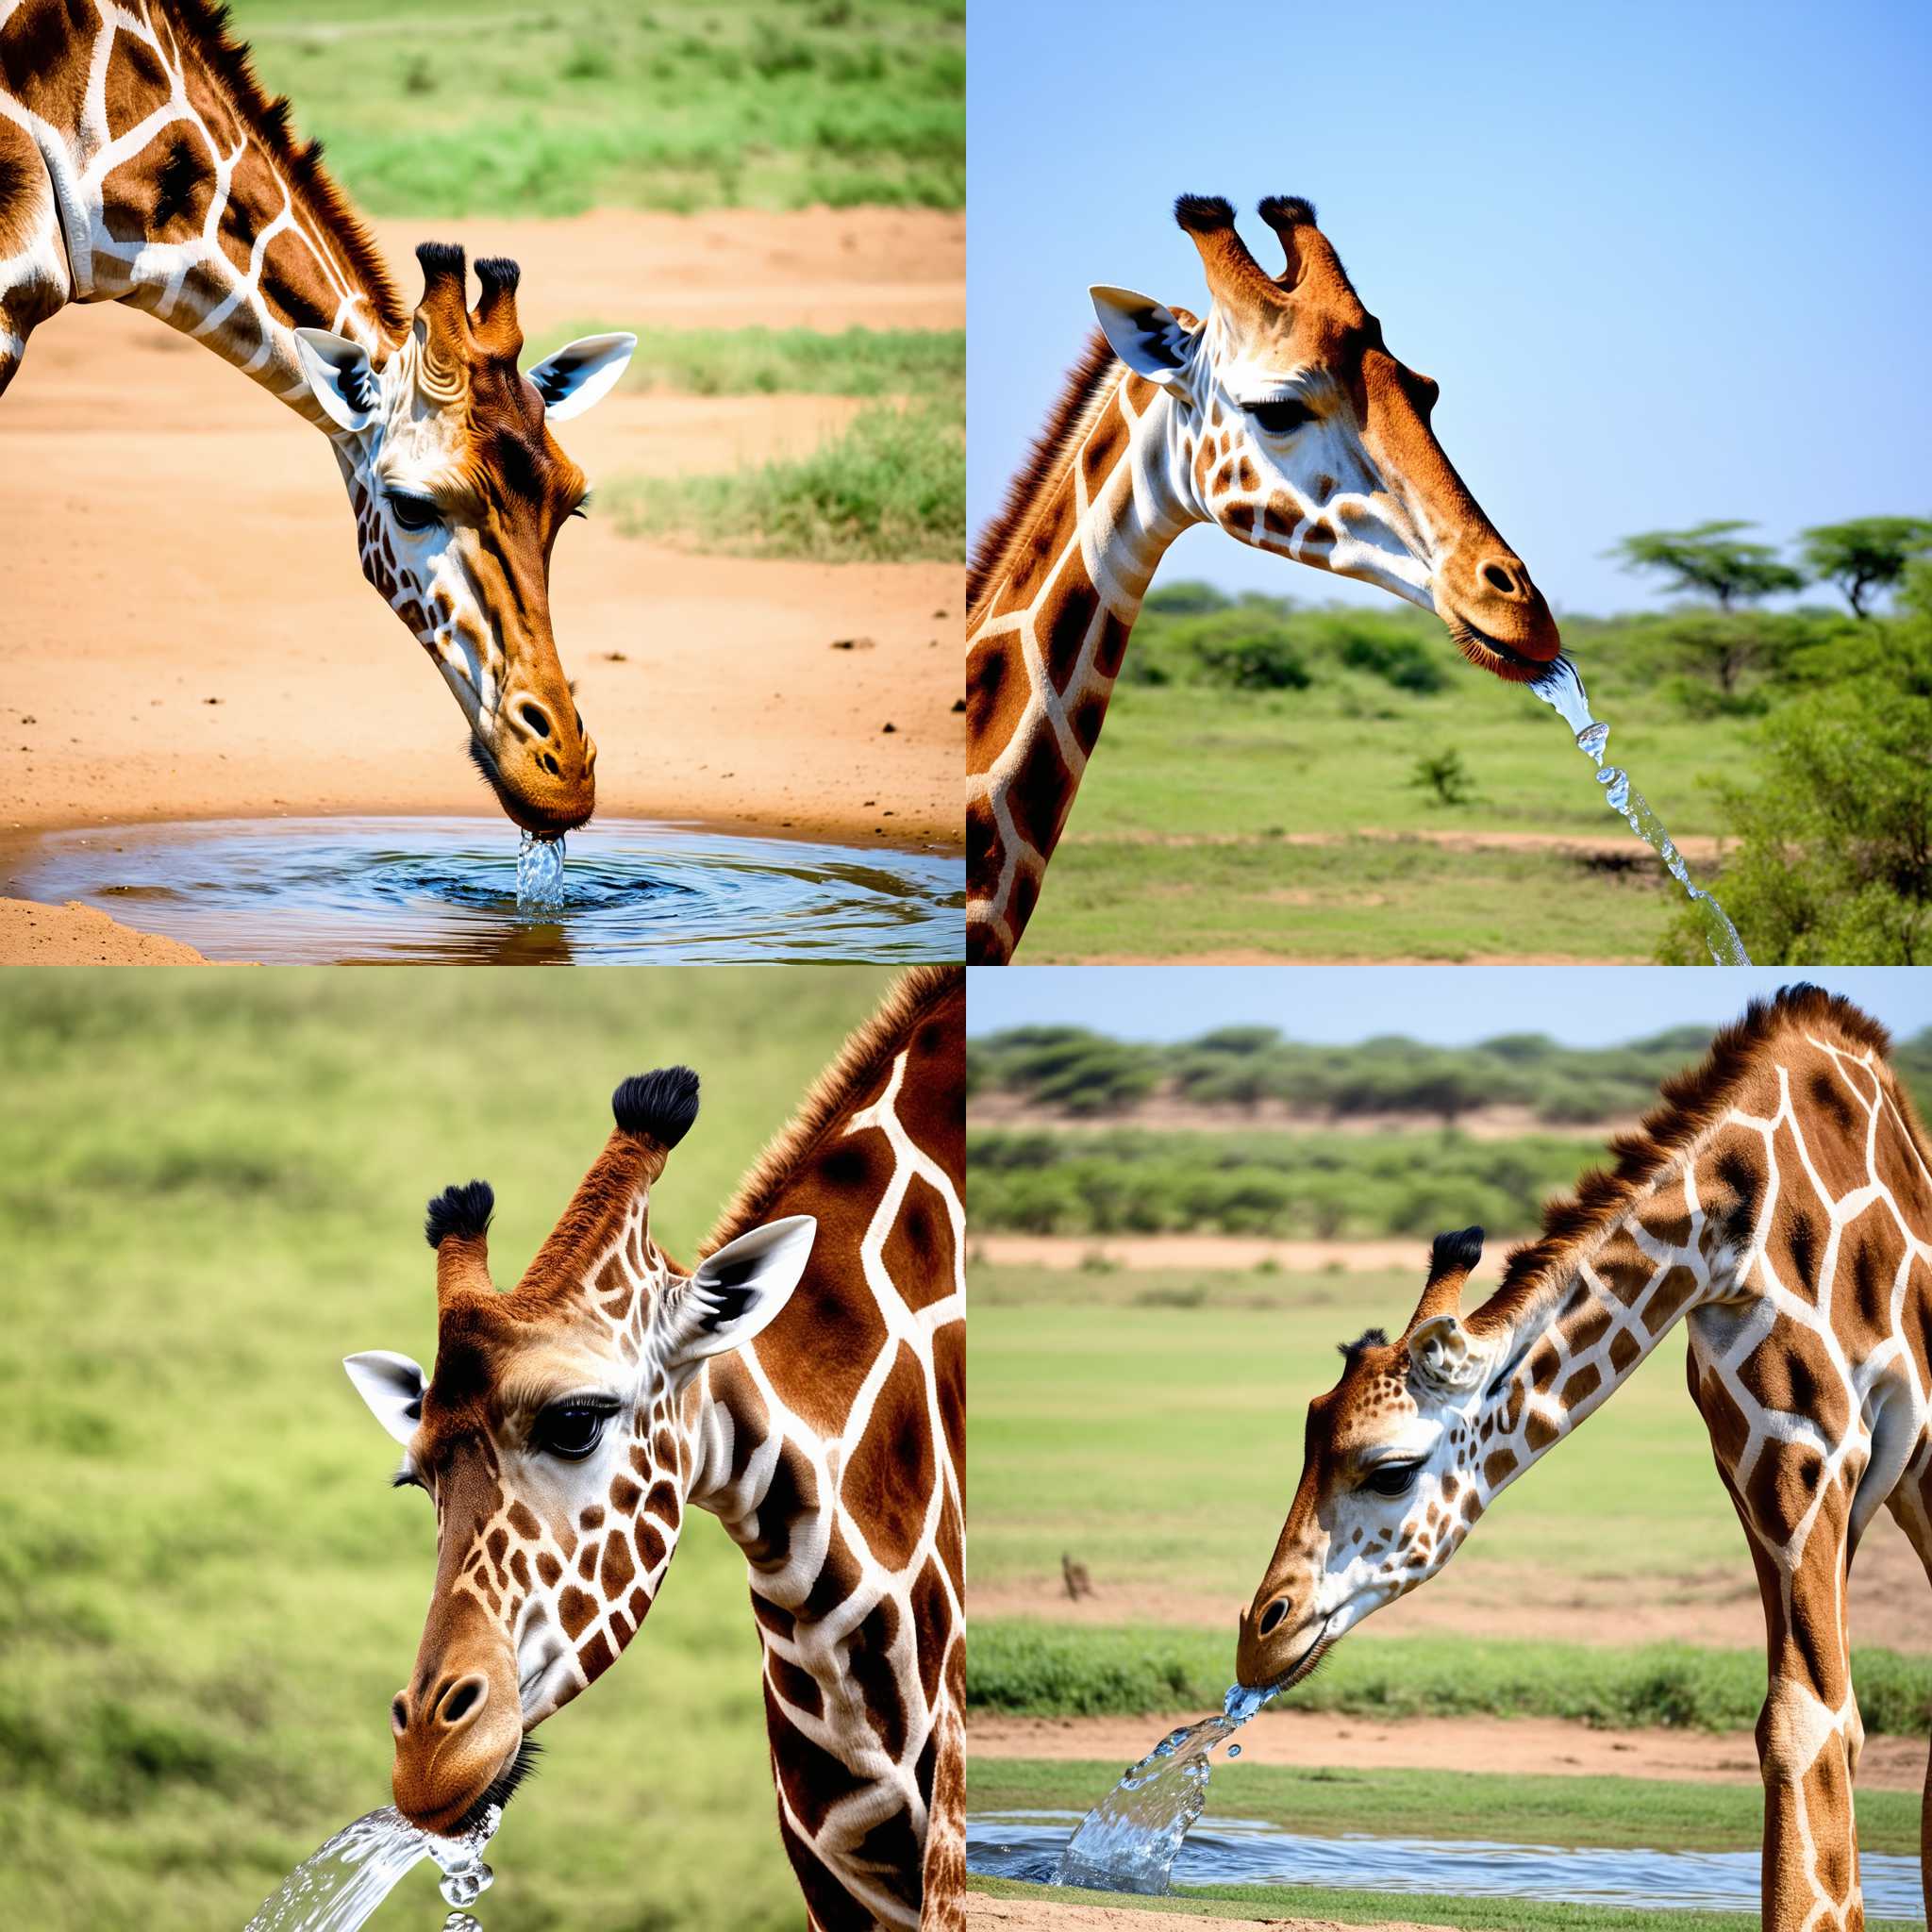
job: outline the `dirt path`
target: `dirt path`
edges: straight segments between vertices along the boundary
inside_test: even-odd
[[[1449,1764],[1466,1772],[1628,1777],[1750,1785],[1761,1782],[1755,1743],[1751,1733],[1718,1734],[1663,1729],[1600,1729],[1557,1719],[1464,1717],[1380,1722],[1288,1710],[1270,1710],[1241,1732],[1242,1763],[1347,1770],[1437,1769]],[[1201,1711],[1131,1717],[1049,1719],[975,1716],[969,1724],[969,1755],[975,1766],[1003,1757],[1129,1764],[1142,1756],[1167,1730],[1197,1721]],[[1920,1791],[1925,1779],[1927,1748],[1924,1739],[1887,1735],[1868,1738],[1857,1778],[1861,1789]]]
[[[1094,845],[1153,845],[1166,848],[1270,846],[1332,847],[1361,840],[1388,842],[1422,841],[1453,851],[1507,850],[1550,852],[1564,856],[1661,868],[1661,863],[1632,835],[1595,835],[1481,827],[1457,828],[1414,827],[1404,829],[1364,826],[1347,832],[1249,833],[1170,833],[1134,829],[1072,836],[1063,842]],[[1691,834],[1673,841],[1686,859],[1704,864],[1724,856],[1724,841],[1714,836]]]
[[[994,1265],[1069,1270],[1090,1266],[1096,1259],[1120,1270],[1251,1271],[1267,1263],[1291,1274],[1411,1272],[1419,1281],[1427,1274],[1428,1243],[1411,1237],[1374,1241],[1294,1240],[1202,1233],[1126,1236],[1041,1236],[1015,1233],[973,1233],[971,1239],[973,1258]],[[1500,1255],[1513,1238],[1499,1234],[1489,1237],[1488,1250]]]
[[[1701,1571],[1674,1576],[1577,1575],[1551,1566],[1485,1561],[1451,1567],[1422,1589],[1375,1612],[1373,1628],[1380,1639],[1441,1633],[1491,1638],[1513,1629],[1619,1648],[1666,1641],[1719,1649],[1760,1651],[1765,1636],[1756,1580],[1740,1544]],[[1094,1595],[1069,1603],[1058,1574],[974,1581],[971,1610],[975,1621],[1016,1616],[1091,1625],[1179,1625],[1225,1631],[1231,1646],[1241,1597],[1194,1589],[1097,1576]],[[1932,1652],[1932,1593],[1915,1553],[1890,1515],[1880,1512],[1859,1545],[1851,1595],[1851,1631],[1854,1643],[1920,1654]]]
[[[969,1928],[998,1928],[998,1932],[1174,1932],[1177,1926],[1212,1924],[1220,1932],[1253,1932],[1259,1927],[1291,1928],[1291,1932],[1357,1932],[1357,1928],[1331,1921],[1276,1917],[1264,1919],[1225,1917],[1184,1910],[1162,1910],[1080,1904],[1027,1898],[997,1898],[971,1890],[966,1896],[966,1923]],[[1411,1921],[1376,1920],[1377,1932],[1446,1932],[1446,1928],[1423,1925]]]
[[[54,907],[14,898],[0,898],[0,963],[32,965],[190,965],[209,963],[194,947],[176,941],[126,927],[97,909],[75,902]]]
[[[0,828],[282,812],[493,811],[464,757],[460,714],[417,648],[359,577],[342,486],[321,436],[196,345],[146,317],[106,305],[63,312],[37,332],[0,414],[0,523],[12,570],[0,656]],[[689,556],[624,538],[593,513],[558,543],[552,597],[560,650],[599,749],[599,811],[883,844],[958,846],[963,719],[951,711],[958,692],[963,571],[951,565],[822,565]],[[427,232],[522,259],[521,318],[532,338],[584,324],[961,326],[964,225],[957,216],[881,209],[792,215],[598,213],[569,221],[428,223]],[[593,477],[722,467],[808,448],[855,407],[839,397],[710,398],[613,396],[560,439]],[[382,240],[411,291],[420,224],[388,224]]]

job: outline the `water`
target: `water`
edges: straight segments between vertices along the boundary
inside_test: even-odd
[[[518,912],[527,914],[560,909],[568,901],[564,887],[565,841],[563,836],[544,837],[525,829],[522,834],[516,863],[516,898]]]
[[[1133,1767],[1080,1824],[1066,1844],[1050,1878],[1053,1883],[1117,1892],[1165,1893],[1175,1857],[1206,1804],[1213,1749],[1230,1740],[1275,1693],[1235,1686],[1227,1691],[1223,1711],[1174,1731]],[[1228,1756],[1239,1756],[1239,1745],[1228,1744]]]
[[[337,1833],[294,1871],[249,1923],[245,1932],[353,1932],[369,1919],[403,1876],[425,1857],[433,1858],[442,1873],[439,1887],[445,1903],[456,1908],[444,1922],[442,1932],[481,1932],[466,1910],[490,1886],[493,1875],[481,1855],[502,1820],[501,1807],[491,1806],[479,1825],[458,1840],[443,1839],[413,1827],[391,1806],[370,1812]]]
[[[568,873],[561,841],[530,840],[513,854],[500,818],[395,818],[242,820],[68,831],[13,840],[0,858],[0,891],[57,904],[76,898],[134,927],[188,941],[211,958],[275,963],[629,963],[851,959],[891,962],[958,958],[963,949],[964,861],[940,854],[733,836],[652,822],[603,821],[572,835]]]
[[[1509,1842],[1440,1840],[1348,1835],[1328,1839],[1300,1835],[1262,1822],[1217,1816],[1191,1833],[1173,1868],[1174,1881],[1190,1886],[1249,1884],[1357,1889],[1402,1894],[1529,1898],[1606,1907],[1723,1910],[1757,1914],[1760,1902],[1760,1855],[1757,1849],[1717,1853],[1598,1848],[1571,1849]],[[1045,1883],[1055,1882],[1076,1814],[1063,1810],[974,1814],[968,1821],[968,1867],[973,1873]],[[1873,1919],[1922,1920],[1924,1905],[1917,1857],[1866,1853],[1860,1858],[1866,1913]]]
[[[1696,907],[1707,948],[1718,964],[1743,965],[1752,963],[1740,937],[1719,902],[1692,882],[1683,861],[1657,815],[1622,769],[1603,762],[1609,726],[1592,717],[1579,675],[1567,658],[1558,657],[1541,676],[1527,686],[1532,693],[1556,709],[1574,732],[1578,747],[1591,757],[1607,803],[1626,819],[1634,832],[1654,849]]]

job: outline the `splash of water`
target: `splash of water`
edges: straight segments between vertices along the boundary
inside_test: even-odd
[[[421,1830],[408,1823],[392,1806],[371,1811],[334,1835],[289,1876],[249,1923],[245,1932],[353,1932],[369,1919],[403,1876],[425,1857],[433,1858],[442,1873],[439,1888],[446,1904],[461,1909],[475,1903],[493,1877],[481,1854],[501,1822],[501,1807],[491,1805],[481,1823],[459,1839],[446,1839]],[[458,1908],[445,1923],[444,1932],[478,1932],[475,1922]]]
[[[556,910],[565,902],[563,883],[566,851],[564,837],[541,835],[526,829],[522,834],[517,859],[516,881],[518,910],[525,913]]]
[[[1660,819],[1622,768],[1604,764],[1609,726],[1592,717],[1584,687],[1574,666],[1567,658],[1559,657],[1527,689],[1565,719],[1579,748],[1591,757],[1607,803],[1626,819],[1634,832],[1654,849],[1695,906],[1707,945],[1716,964],[1745,965],[1752,963],[1737,930],[1717,900],[1693,883]]]
[[[1227,1691],[1222,1712],[1174,1731],[1124,1774],[1119,1784],[1089,1813],[1067,1844],[1053,1880],[1055,1884],[1118,1892],[1164,1895],[1169,1890],[1171,1871],[1185,1838],[1206,1806],[1213,1750],[1227,1740],[1275,1695],[1274,1689],[1252,1690],[1236,1685]],[[1227,1756],[1239,1756],[1241,1746],[1229,1743]]]

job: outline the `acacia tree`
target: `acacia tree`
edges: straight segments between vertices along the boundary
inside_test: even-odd
[[[1835,584],[1846,598],[1855,615],[1862,620],[1870,615],[1866,599],[1896,586],[1913,558],[1932,549],[1932,520],[1905,516],[1872,516],[1810,528],[1802,532],[1802,556],[1815,578]]]
[[[1621,558],[1627,570],[1663,573],[1670,589],[1710,596],[1728,613],[1738,602],[1751,603],[1776,592],[1800,590],[1806,581],[1802,574],[1781,560],[1773,545],[1741,539],[1738,533],[1757,526],[1742,520],[1714,520],[1679,531],[1655,531],[1624,537],[1607,555]]]

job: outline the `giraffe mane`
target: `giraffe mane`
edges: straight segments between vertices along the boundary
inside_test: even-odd
[[[1659,1181],[1689,1148],[1722,1120],[1735,1091],[1770,1041],[1790,1030],[1829,1030],[1883,1058],[1891,1045],[1888,1030],[1845,997],[1804,981],[1781,989],[1770,998],[1754,998],[1741,1018],[1718,1031],[1703,1063],[1671,1076],[1660,1084],[1660,1101],[1633,1130],[1611,1141],[1612,1166],[1586,1171],[1571,1196],[1556,1196],[1545,1204],[1540,1236],[1510,1251],[1499,1290],[1470,1318],[1472,1326],[1490,1328],[1508,1319],[1554,1280],[1570,1272],[1618,1220]],[[1889,1091],[1911,1136],[1923,1145],[1924,1137],[1908,1096],[1894,1081]]]
[[[397,339],[408,331],[411,312],[364,223],[324,167],[320,141],[298,142],[291,130],[291,105],[286,96],[270,97],[258,79],[249,47],[232,35],[229,7],[211,0],[158,0],[158,10],[175,27],[185,51],[192,52],[284,176],[292,198],[301,203],[336,243],[369,297],[376,319],[387,336]]]
[[[767,1219],[775,1196],[831,1133],[860,1092],[883,1078],[908,1036],[923,1017],[960,987],[964,977],[963,966],[914,967],[891,985],[876,1010],[847,1038],[832,1063],[819,1075],[790,1122],[766,1145],[697,1253],[700,1259]]]
[[[967,591],[969,633],[975,620],[979,604],[1004,575],[1001,567],[1032,523],[1046,487],[1071,458],[1077,440],[1075,434],[1095,399],[1110,385],[1121,367],[1104,332],[1096,326],[1078,360],[1067,375],[1061,395],[1008,486],[1002,508],[982,531],[968,565]]]

